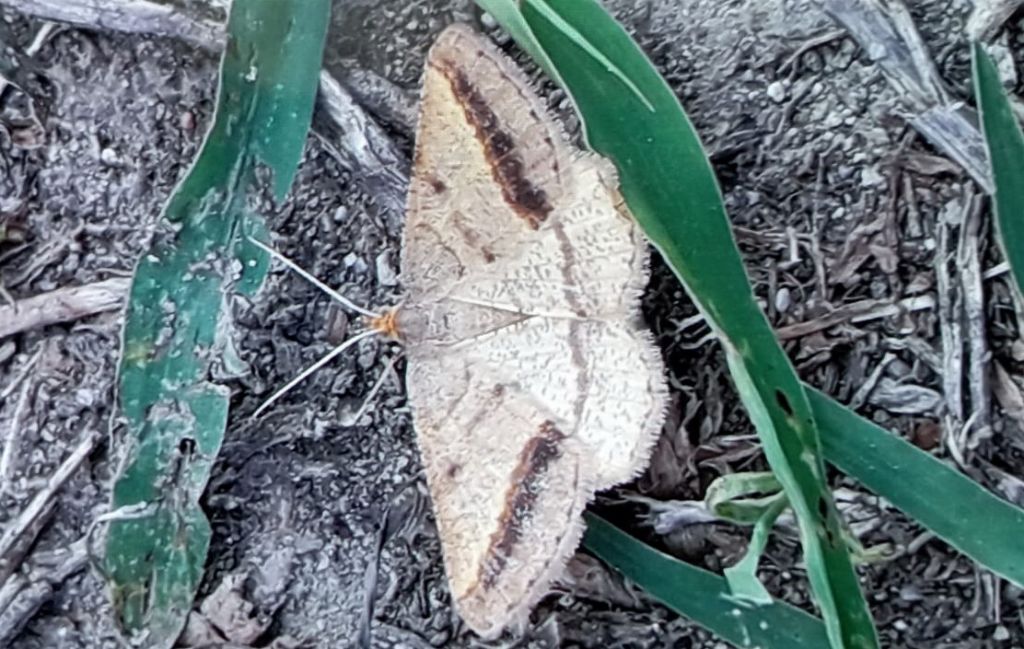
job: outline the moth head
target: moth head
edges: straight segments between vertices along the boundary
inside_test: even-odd
[[[382,335],[394,340],[400,340],[400,335],[398,321],[398,308],[394,307],[386,310],[383,314],[367,317],[367,325],[368,329],[375,331]]]

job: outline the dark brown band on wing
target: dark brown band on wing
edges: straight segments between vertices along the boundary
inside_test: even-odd
[[[449,81],[454,96],[461,106],[470,125],[474,128],[477,138],[484,147],[485,155],[491,167],[493,176],[500,186],[505,200],[533,229],[537,229],[547,218],[552,209],[545,191],[526,178],[522,160],[515,150],[516,144],[510,134],[503,129],[487,100],[454,61],[445,59],[435,64],[436,69]]]
[[[537,435],[530,440],[521,453],[518,465],[511,477],[510,483],[512,487],[508,490],[504,509],[499,520],[499,528],[491,538],[491,542],[480,569],[479,584],[486,589],[492,588],[506,567],[509,556],[522,535],[523,528],[533,515],[537,499],[543,489],[546,475],[551,465],[561,457],[563,452],[561,445],[566,436],[551,422],[546,420],[540,427]]]

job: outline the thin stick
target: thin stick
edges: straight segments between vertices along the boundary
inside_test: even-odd
[[[58,289],[18,301],[12,306],[0,306],[0,339],[31,329],[76,320],[120,308],[129,289],[130,280],[122,278],[113,278],[76,287]]]
[[[93,430],[89,430],[77,447],[60,466],[43,489],[38,492],[28,505],[11,524],[0,538],[0,557],[4,557],[11,549],[19,538],[46,509],[52,499],[95,448],[101,436]]]
[[[839,324],[852,323],[856,324],[910,312],[929,310],[935,306],[935,299],[930,295],[921,295],[895,300],[886,298],[861,300],[835,308],[832,312],[816,319],[797,323],[776,329],[776,335],[781,340],[795,339],[828,329]]]
[[[44,347],[42,344],[19,374],[10,381],[0,392],[0,402],[5,401],[31,373],[44,351]]]
[[[364,399],[362,404],[353,417],[349,420],[353,425],[357,425],[358,421],[366,412],[381,389],[386,383],[391,376],[391,373],[397,361],[401,358],[403,354],[399,353],[392,358],[387,364],[380,376]]]
[[[382,317],[381,314],[366,309],[355,304],[339,293],[316,278],[276,250],[252,237],[248,237],[251,242],[291,269],[342,305],[360,314],[368,317],[377,318]]]
[[[14,474],[14,459],[20,455],[24,421],[35,386],[32,380],[27,380],[23,385],[6,433],[3,437],[3,447],[0,451],[0,496],[7,494]]]
[[[377,330],[371,329],[362,332],[341,343],[333,350],[315,363],[304,370],[297,376],[276,392],[253,413],[252,418],[258,417],[271,405],[302,381],[361,340],[379,334]]]

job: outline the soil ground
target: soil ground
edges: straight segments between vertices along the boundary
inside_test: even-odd
[[[301,639],[312,647],[398,647],[719,647],[725,644],[664,608],[581,552],[562,585],[538,607],[525,634],[487,645],[465,630],[450,607],[433,520],[401,385],[401,362],[368,413],[353,421],[363,398],[399,350],[372,339],[307,381],[260,419],[249,417],[262,400],[345,335],[349,322],[324,296],[292,273],[277,269],[254,301],[236,305],[247,375],[231,381],[234,408],[225,444],[203,503],[215,530],[201,600],[233,573],[277,585],[252,597],[273,623],[260,646],[281,635]],[[973,182],[916,136],[902,117],[899,96],[857,44],[841,33],[805,51],[803,45],[837,28],[816,3],[805,0],[619,0],[610,3],[678,93],[711,154],[752,280],[776,328],[807,322],[864,299],[935,296],[940,224],[958,219]],[[10,126],[26,115],[26,101],[14,90],[0,98],[0,221],[25,241],[0,241],[0,279],[14,300],[130,273],[167,198],[194,156],[211,118],[217,69],[216,56],[172,40],[65,28],[35,55],[31,91],[43,131],[15,139]],[[666,505],[600,505],[633,533],[692,562],[720,570],[745,548],[746,531],[719,522],[654,527],[670,501],[700,500],[708,483],[723,472],[763,467],[755,437],[731,388],[722,355],[674,277],[657,261],[644,308],[668,364],[674,405],[649,473],[614,497],[647,496]],[[866,545],[892,544],[897,558],[860,569],[885,647],[1024,647],[1020,590],[992,577],[839,474],[834,476],[846,516]],[[0,426],[19,435],[8,487],[0,492],[0,525],[12,519],[88,431],[106,428],[111,415],[121,316],[116,312],[0,339]],[[847,403],[853,398],[873,420],[949,460],[938,433],[952,421],[944,410],[939,319],[933,307],[793,336],[785,343],[803,378]],[[361,304],[395,304],[400,215],[386,214],[323,142],[312,134],[291,197],[269,220],[278,249]],[[329,70],[358,65],[392,82],[399,103],[414,99],[424,54],[436,32],[455,19],[480,21],[468,3],[443,0],[337,1],[326,60]],[[17,649],[118,647],[100,575],[89,568],[66,579],[11,644]],[[115,453],[104,442],[64,488],[31,556],[70,546],[107,508]],[[966,101],[970,75],[963,27],[971,6],[966,0],[918,0],[908,4],[949,88]],[[990,435],[975,438],[966,465],[972,475],[1010,499],[1023,500],[1024,436],[1016,420],[996,409]],[[991,356],[1015,383],[1023,354],[1004,274],[984,284]],[[794,537],[777,534],[761,569],[773,593],[812,611]],[[9,11],[4,24],[19,48],[27,44],[38,25]],[[410,133],[400,120],[380,116],[407,156]],[[1020,45],[1021,24],[1010,23],[1005,44]],[[1000,259],[986,246],[984,269]]]

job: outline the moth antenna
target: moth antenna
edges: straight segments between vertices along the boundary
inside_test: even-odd
[[[312,374],[361,340],[373,336],[379,335],[381,333],[374,329],[369,329],[353,336],[341,343],[337,347],[310,366],[305,369],[298,375],[277,391],[257,408],[251,417],[256,418],[261,414],[271,405]]]
[[[379,392],[390,377],[393,369],[398,360],[402,357],[403,353],[399,353],[390,360],[373,386],[363,401],[360,407],[355,414],[350,420],[354,426],[368,409]]]
[[[380,318],[383,314],[376,313],[357,305],[327,285],[322,282],[279,252],[266,244],[250,236],[249,241],[269,254],[318,288],[338,303],[362,315],[373,318]]]

